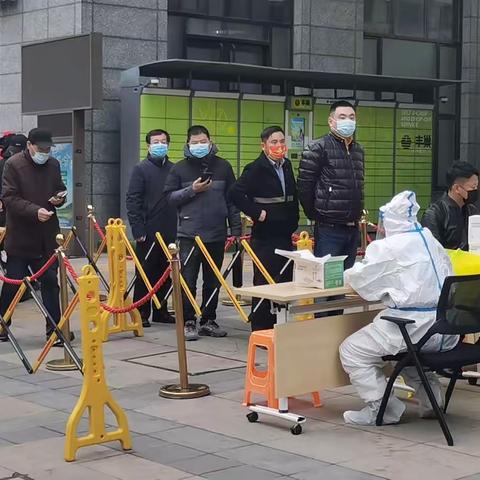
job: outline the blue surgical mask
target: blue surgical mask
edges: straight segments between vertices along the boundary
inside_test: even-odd
[[[50,154],[49,153],[37,152],[32,156],[32,160],[37,164],[40,165],[44,165],[48,160],[50,156]]]
[[[347,138],[351,137],[354,133],[356,129],[356,122],[355,120],[347,119],[343,119],[341,120],[337,120],[337,123],[336,132],[340,135],[345,138]]]
[[[162,158],[166,156],[168,152],[168,145],[164,143],[156,143],[158,144],[154,144],[150,145],[150,153],[153,157]]]
[[[190,152],[194,157],[201,158],[205,157],[210,151],[211,147],[209,143],[201,143],[197,144],[189,145],[189,148]]]

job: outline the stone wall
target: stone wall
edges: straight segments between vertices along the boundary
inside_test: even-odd
[[[36,117],[21,115],[21,44],[59,37],[94,32],[102,33],[104,37],[103,48],[103,109],[87,113],[86,160],[86,185],[87,201],[96,205],[99,221],[104,222],[108,217],[118,215],[120,210],[119,186],[120,140],[120,93],[119,80],[121,71],[138,64],[167,58],[167,0],[18,0],[16,4],[0,9],[0,131],[11,130],[27,132],[36,125]]]
[[[363,0],[295,0],[294,11],[294,53],[293,64],[295,68],[309,69],[336,72],[360,73],[362,68],[363,48],[363,16],[364,4]]]

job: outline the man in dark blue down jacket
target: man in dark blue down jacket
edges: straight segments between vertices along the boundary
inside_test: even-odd
[[[155,238],[156,232],[160,232],[167,244],[175,241],[177,221],[176,209],[168,204],[164,190],[165,181],[173,165],[168,158],[168,149],[170,141],[170,135],[165,130],[157,129],[149,132],[146,136],[146,141],[148,145],[148,154],[146,159],[135,166],[132,172],[126,198],[127,213],[133,236],[136,241],[136,252],[152,285],[156,283],[168,266],[168,261]],[[165,301],[161,309],[153,308],[152,322],[160,323],[175,323],[174,319],[169,315]],[[134,302],[147,295],[147,289],[137,271],[137,278],[134,290]],[[150,327],[151,302],[147,302],[139,309],[144,327]],[[158,293],[158,298],[163,300],[170,285],[170,279],[163,286]],[[144,261],[149,250],[149,258]]]
[[[359,243],[359,231],[358,224],[363,210],[364,154],[362,147],[353,139],[356,126],[356,113],[352,104],[343,100],[332,103],[328,120],[330,133],[312,142],[302,154],[297,182],[299,200],[308,218],[315,221],[315,256],[322,257],[330,253],[333,257],[347,255],[344,266],[347,270],[354,265]],[[341,311],[331,312],[339,315]]]
[[[345,269],[351,268],[355,261],[359,238],[358,222],[361,216],[363,207],[364,159],[363,149],[353,138],[356,127],[356,114],[352,105],[346,101],[339,101],[332,104],[328,121],[330,129],[330,133],[311,143],[303,153],[299,168],[299,174],[297,182],[299,199],[308,218],[315,221],[315,256],[336,255],[347,255],[345,262]]]
[[[196,340],[199,335],[222,337],[227,334],[216,322],[216,310],[218,302],[218,291],[206,306],[218,282],[207,262],[197,247],[186,263],[187,257],[195,244],[195,236],[199,236],[203,241],[217,267],[221,268],[224,256],[224,248],[227,235],[227,221],[232,235],[237,236],[241,235],[241,226],[239,210],[227,199],[227,192],[236,180],[231,166],[227,161],[217,156],[217,147],[211,142],[209,132],[205,127],[197,125],[189,128],[187,135],[187,144],[185,148],[185,158],[173,166],[166,181],[165,190],[169,203],[178,208],[178,236],[180,244],[180,256],[182,263],[182,273],[193,295],[196,296],[196,287],[200,266],[202,265],[203,284],[200,326],[197,330],[195,312],[184,295],[185,340]]]

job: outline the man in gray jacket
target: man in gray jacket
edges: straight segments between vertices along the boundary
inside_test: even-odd
[[[227,192],[235,180],[233,169],[227,161],[217,156],[217,147],[211,142],[209,132],[204,126],[191,126],[187,133],[187,144],[185,148],[185,158],[172,167],[165,183],[165,191],[169,202],[178,208],[178,236],[180,244],[180,256],[182,263],[182,273],[193,295],[196,296],[196,287],[200,266],[202,266],[203,283],[200,328],[197,329],[195,311],[184,295],[185,336],[187,340],[196,340],[199,335],[218,337],[226,337],[226,331],[222,330],[216,322],[216,310],[218,302],[218,291],[206,305],[218,283],[216,278],[200,250],[196,248],[190,258],[186,260],[195,244],[195,236],[200,236],[218,268],[222,266],[224,255],[224,248],[227,235],[227,220],[231,235],[239,236],[241,232],[241,224],[239,211],[227,198]]]

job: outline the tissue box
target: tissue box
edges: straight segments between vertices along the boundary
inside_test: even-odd
[[[300,286],[313,287],[323,289],[327,289],[336,288],[344,286],[344,261],[348,256],[334,256],[328,255],[324,257],[315,257],[309,250],[292,251],[288,251],[276,249],[275,253],[294,260],[294,267],[293,282]]]

